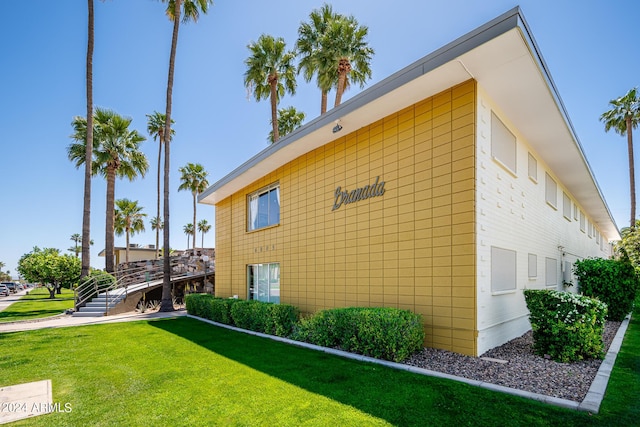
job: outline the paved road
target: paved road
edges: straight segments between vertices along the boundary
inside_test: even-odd
[[[27,290],[23,290],[5,297],[0,297],[0,311],[4,310],[19,299],[26,294]]]

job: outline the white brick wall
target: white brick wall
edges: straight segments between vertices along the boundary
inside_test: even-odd
[[[477,250],[478,354],[482,354],[488,350],[522,334],[531,328],[522,289],[545,289],[546,258],[556,258],[555,289],[563,290],[562,264],[567,261],[573,264],[576,259],[588,257],[610,257],[610,247],[606,241],[600,248],[599,238],[589,236],[589,213],[584,211],[551,170],[541,160],[533,148],[514,127],[509,120],[508,113],[498,109],[478,86],[478,100],[476,216],[477,222]],[[491,291],[491,246],[517,251],[516,290],[496,294]],[[491,156],[491,114],[492,110],[517,138],[516,170],[514,174]],[[558,183],[556,208],[551,207],[545,200],[545,171]],[[537,183],[528,177],[528,152],[537,159]],[[537,277],[528,278],[528,253],[537,254]],[[572,202],[572,213],[568,221],[563,214],[563,191],[568,194]],[[579,213],[576,221],[573,211],[576,205],[586,215],[585,233],[580,230]],[[566,290],[576,291],[575,285]]]

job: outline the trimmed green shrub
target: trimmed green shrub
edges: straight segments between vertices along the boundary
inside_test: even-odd
[[[620,260],[596,258],[575,261],[574,272],[578,279],[579,292],[587,296],[597,298],[608,305],[608,319],[616,321],[621,321],[631,312],[638,287],[638,278],[634,269],[630,262]]]
[[[603,358],[604,352],[604,346],[602,338],[607,310],[607,305],[596,299],[570,293],[551,290],[525,290],[524,295],[530,315],[534,341],[534,349],[538,355],[548,355],[554,360],[561,362],[567,362],[591,358]]]
[[[420,316],[409,311],[392,308],[380,308],[353,307],[323,310],[306,319],[302,319],[291,338],[326,347],[335,348],[372,357],[399,362],[423,347],[424,332]]]
[[[290,336],[298,320],[299,315],[299,311],[296,307],[285,304],[276,304],[252,300],[248,301],[240,300],[231,306],[231,315],[236,326],[241,328],[273,335],[285,337]]]
[[[231,306],[240,300],[232,299],[218,298],[208,294],[188,294],[185,299],[185,303],[187,311],[190,314],[224,324],[234,325],[231,313]]]

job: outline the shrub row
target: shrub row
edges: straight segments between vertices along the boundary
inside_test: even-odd
[[[394,361],[402,361],[411,354],[423,347],[424,332],[420,316],[409,311],[390,308],[375,308],[353,307],[330,309],[317,312],[313,316],[301,320],[292,339],[308,342],[325,347],[335,348],[372,357]]]
[[[307,318],[299,319],[299,310],[291,305],[219,298],[206,294],[191,294],[186,296],[186,308],[189,314],[246,329],[289,338],[331,348],[335,348],[372,357],[394,361],[402,361],[412,353],[423,348],[424,332],[420,316],[409,311],[390,308],[340,308],[323,310]]]
[[[631,311],[639,285],[635,270],[629,261],[623,260],[592,258],[575,261],[574,272],[578,279],[579,291],[586,296],[597,298],[608,305],[608,319],[615,321],[622,321]]]
[[[208,294],[188,294],[186,298],[186,308],[188,313],[196,316],[205,318],[213,321],[254,331],[284,337],[290,336],[298,320],[299,312],[296,307],[284,304],[272,304],[245,300],[217,298]]]
[[[530,314],[534,343],[534,349],[538,355],[548,355],[554,360],[561,362],[567,362],[591,358],[602,358],[604,354],[603,333],[607,310],[607,305],[599,300],[566,292],[560,292],[552,290],[525,290],[524,295]]]

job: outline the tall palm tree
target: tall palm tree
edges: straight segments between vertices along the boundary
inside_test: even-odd
[[[197,21],[201,12],[206,15],[209,6],[213,4],[213,0],[161,0],[167,3],[166,14],[173,23],[172,41],[170,54],[166,98],[165,127],[164,135],[172,135],[171,128],[172,94],[174,75],[174,69],[181,15],[183,22]],[[164,217],[163,242],[163,253],[170,254],[170,228],[169,189],[170,155],[170,140],[166,140],[165,145],[164,176],[164,186],[163,213]],[[174,310],[171,293],[171,281],[170,276],[171,272],[170,257],[165,255],[163,265],[163,287],[160,311],[165,312]]]
[[[286,50],[286,45],[284,39],[262,34],[256,42],[252,42],[247,46],[251,53],[245,61],[247,68],[244,77],[245,86],[254,96],[256,100],[270,99],[271,105],[271,122],[274,142],[278,142],[279,136],[277,114],[277,106],[281,98],[287,92],[293,95],[297,85],[295,77],[294,52]]]
[[[199,229],[197,230],[201,232],[201,248],[205,249],[204,248],[204,235],[209,232],[212,226],[208,222],[206,219],[203,219],[197,223],[197,228]]]
[[[160,230],[164,229],[163,228],[163,224],[162,219],[159,215],[154,217],[150,219],[150,225],[152,230],[156,231],[156,239],[158,238],[159,229]],[[160,252],[160,248],[158,246],[158,240],[156,240],[156,245],[155,258],[156,260],[158,257]]]
[[[119,236],[126,233],[126,246],[125,250],[127,263],[129,262],[130,236],[134,235],[145,230],[144,219],[147,215],[141,211],[145,208],[138,205],[138,201],[132,201],[127,198],[115,200],[115,222],[114,220],[115,233]]]
[[[102,175],[107,181],[105,221],[105,270],[111,274],[114,270],[114,218],[115,178],[126,178],[132,181],[139,175],[144,176],[148,168],[148,162],[146,156],[140,151],[139,145],[146,139],[135,130],[128,130],[132,120],[121,116],[111,110],[97,108],[94,117],[94,134],[96,138],[93,154],[92,171],[93,175]],[[87,129],[87,122],[85,118],[75,117],[73,125],[76,132],[71,137],[78,142],[68,146],[68,157],[78,167],[86,161],[84,157]]]
[[[374,51],[368,44],[366,40],[368,33],[368,26],[361,26],[353,16],[336,18],[331,21],[321,41],[322,49],[321,55],[332,62],[332,66],[337,77],[336,92],[334,107],[340,105],[343,94],[347,87],[352,83],[358,83],[362,86],[372,75],[370,64]]]
[[[632,130],[637,127],[640,122],[640,100],[637,93],[637,88],[633,88],[627,92],[624,96],[610,101],[609,103],[612,108],[601,115],[600,119],[605,125],[605,131],[613,130],[622,136],[627,135],[627,143],[629,163],[630,191],[631,205],[630,228],[634,229],[636,225],[636,204],[635,175]]]
[[[76,233],[71,236],[70,241],[71,239],[74,243],[74,248],[71,248],[71,250],[75,255],[77,258],[81,250],[78,249],[78,244],[81,242],[82,238],[80,234]]]
[[[299,112],[292,106],[284,108],[278,109],[278,130],[280,137],[282,137],[290,133],[301,126],[306,116],[304,112]],[[274,139],[273,131],[270,131],[268,139],[271,143],[275,143]]]
[[[301,23],[298,32],[298,39],[296,43],[296,52],[300,59],[298,73],[302,72],[306,81],[310,82],[314,75],[317,75],[317,84],[321,91],[321,114],[325,113],[327,109],[327,96],[329,91],[335,86],[336,78],[334,67],[331,67],[333,61],[328,60],[327,55],[322,55],[323,51],[322,43],[328,27],[332,21],[341,17],[333,12],[331,5],[325,4],[318,10],[314,10],[310,13],[308,22]]]
[[[189,247],[190,236],[195,236],[195,232],[194,227],[192,223],[187,223],[183,228],[184,233],[187,235],[187,244],[186,249],[188,253]],[[194,245],[194,249],[195,251],[195,247]]]
[[[192,225],[197,224],[196,217],[196,203],[197,195],[205,190],[209,184],[207,178],[208,173],[201,164],[186,163],[187,165],[178,169],[181,174],[181,183],[178,189],[179,191],[186,190],[191,192],[193,196],[193,220]],[[193,236],[193,247],[195,250],[196,244],[196,237],[194,231]]]
[[[82,238],[81,279],[89,275],[90,271],[90,249],[89,244],[90,240],[91,188],[91,183],[92,171],[91,164],[93,148],[93,68],[92,64],[94,47],[94,0],[88,0],[88,32],[86,62],[86,110],[87,126],[85,150],[85,160],[83,206]]]
[[[148,122],[147,130],[149,135],[153,137],[154,141],[158,140],[158,151],[157,174],[157,206],[156,217],[160,219],[161,171],[161,161],[164,138],[166,115],[155,111],[152,115],[147,115]],[[159,232],[163,227],[152,227],[152,228],[155,232],[156,237],[155,244],[156,251],[155,252],[155,259],[158,259],[159,247]],[[175,134],[174,129],[170,129],[172,138]],[[175,121],[171,120],[171,124],[173,125]]]

